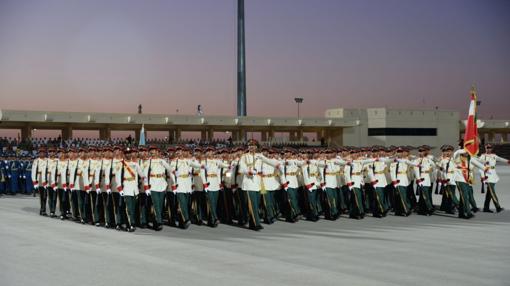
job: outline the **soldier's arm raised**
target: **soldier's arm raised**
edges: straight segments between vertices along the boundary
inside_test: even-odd
[[[504,162],[505,163],[510,164],[510,160],[503,158],[497,155],[495,155],[495,157],[496,161],[500,162]]]

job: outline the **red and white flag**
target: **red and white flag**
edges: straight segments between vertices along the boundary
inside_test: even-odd
[[[464,149],[472,156],[478,155],[479,150],[479,143],[477,121],[477,115],[476,117],[477,109],[477,96],[475,87],[472,87],[470,94],[470,102],[468,118],[467,119],[465,132],[464,137]]]

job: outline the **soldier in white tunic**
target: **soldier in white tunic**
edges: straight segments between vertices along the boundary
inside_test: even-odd
[[[493,146],[490,144],[485,144],[485,153],[480,156],[480,161],[485,164],[486,167],[488,167],[487,171],[483,172],[481,171],[482,184],[484,184],[486,188],[486,194],[483,211],[491,213],[494,212],[490,208],[490,202],[492,201],[494,204],[498,213],[504,210],[501,206],[498,198],[496,194],[496,185],[499,181],[499,177],[496,171],[496,166],[497,162],[501,162],[506,164],[510,164],[510,160],[501,157],[493,153]]]

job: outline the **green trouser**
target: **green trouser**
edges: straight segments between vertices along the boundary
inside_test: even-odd
[[[470,195],[469,197],[469,201],[468,201],[471,206],[471,208],[476,209],[478,208],[475,200],[472,186],[470,186],[469,191]]]
[[[490,208],[490,204],[491,200],[492,200],[497,210],[500,210],[501,208],[500,203],[499,205],[499,200],[496,193],[495,187],[495,183],[486,183],[486,195],[484,205],[484,210],[489,210]]]
[[[361,189],[357,187],[353,187],[351,191],[351,206],[350,211],[349,213],[350,217],[354,217],[363,216],[364,214],[364,204]]]
[[[351,198],[351,193],[348,186],[347,185],[343,185],[341,189],[342,197],[344,205],[345,208],[342,210],[346,210],[350,211],[352,196]]]
[[[329,209],[329,216],[332,218],[336,217],[338,214],[337,202],[338,200],[337,192],[335,188],[327,188],[325,189],[327,201],[327,205]]]
[[[459,209],[459,217],[464,218],[462,217],[467,217],[472,215],[470,206],[470,202],[471,198],[470,197],[472,193],[472,186],[464,182],[457,182],[457,186],[459,190],[460,197],[459,206],[458,211]]]
[[[384,199],[386,206],[388,210],[396,208],[395,207],[395,197],[396,189],[392,184],[388,184],[384,189],[385,199]]]
[[[288,188],[285,192],[286,198],[288,202],[287,220],[288,219],[293,219],[298,216],[301,212],[299,206],[298,194],[298,190],[295,188]]]
[[[450,194],[448,193],[447,192],[447,187],[444,185],[442,185],[440,191],[438,192],[442,195],[441,200],[440,209],[441,211],[450,212],[452,211],[451,205],[451,201],[449,198]]]
[[[384,197],[385,199],[384,192],[385,187],[376,187],[374,190],[373,195],[374,205],[373,214],[376,215],[381,215],[385,213],[387,209],[386,203]]]
[[[117,192],[112,192],[112,204],[114,211],[115,221],[116,225],[120,226],[120,225],[124,223],[124,217],[125,211],[121,211],[121,208],[124,208],[123,198],[119,195],[121,194]]]
[[[39,194],[40,198],[40,213],[46,213],[47,196],[48,192],[46,188],[44,187],[38,187]]]
[[[373,193],[374,189],[372,185],[368,183],[365,183],[362,188],[362,194],[363,198],[364,208],[365,211],[369,211],[370,209],[370,204],[373,200]]]
[[[243,209],[246,209],[248,214],[248,220],[251,227],[260,226],[260,221],[258,205],[259,207],[259,201],[260,193],[257,191],[243,191],[246,199],[246,203],[243,207]]]
[[[165,192],[151,191],[151,195],[150,196],[152,201],[152,205],[154,210],[154,219],[157,224],[162,224],[163,220],[163,212],[164,204]]]
[[[247,198],[246,191],[241,190],[237,189],[235,193],[236,193],[235,200],[236,198],[236,203],[235,207],[238,223],[243,224],[247,222],[248,222],[248,217]]]
[[[112,227],[113,223],[112,216],[113,210],[113,197],[112,193],[109,194],[105,192],[104,191],[101,195],[102,204],[104,209],[104,213],[105,223]]]
[[[411,182],[411,184],[407,186],[406,190],[407,202],[409,203],[409,207],[416,210],[417,204],[416,196],[414,190],[414,186]]]
[[[190,196],[191,201],[190,204],[191,204],[190,219],[193,223],[200,224],[205,220],[207,220],[207,210],[206,205],[207,199],[205,193],[205,191],[193,191]]]
[[[124,196],[123,198],[124,206],[122,206],[122,208],[125,213],[128,220],[128,227],[133,226],[136,224],[136,197],[134,196]]]
[[[78,200],[78,208],[81,220],[87,221],[87,217],[86,202],[88,194],[83,190],[77,190]]]
[[[190,220],[189,211],[190,194],[188,193],[176,193],[177,207],[178,219],[181,225],[184,223],[188,222]]]
[[[408,187],[406,186],[397,186],[395,192],[395,214],[400,215],[405,214],[409,212],[411,208],[411,204],[408,199]],[[414,192],[413,195],[414,197]]]
[[[178,219],[177,210],[177,204],[176,195],[177,194],[172,191],[167,191],[166,194],[166,205],[168,216],[168,222],[170,226],[175,226]]]
[[[453,212],[455,207],[458,207],[459,203],[459,201],[457,198],[455,193],[456,187],[455,185],[445,185],[447,186],[442,186],[443,191],[442,198],[441,207],[440,209],[446,212]]]
[[[73,219],[78,219],[80,214],[79,210],[78,199],[79,195],[79,191],[77,190],[72,190],[70,195],[71,201],[72,215]]]
[[[323,203],[325,200],[325,193],[323,189],[319,188],[316,189],[317,195],[317,211],[318,215],[319,215],[323,214],[324,210],[323,209]]]
[[[220,210],[220,220],[224,223],[230,224],[232,223],[232,219],[234,215],[234,195],[231,189],[227,188],[226,188],[220,191],[220,198],[218,204],[220,204],[221,205]]]
[[[58,199],[60,203],[59,206],[60,214],[61,216],[65,216],[69,210],[68,205],[69,204],[67,191],[63,189],[58,189]]]
[[[305,190],[308,201],[308,212],[307,216],[310,220],[311,219],[317,218],[319,213],[318,206],[319,202],[318,201],[319,190]]]
[[[99,223],[100,221],[100,214],[99,209],[102,205],[99,203],[101,202],[100,197],[95,191],[91,191],[88,195],[89,195],[90,204],[92,209],[93,222],[95,223]]]
[[[338,209],[341,213],[342,211],[347,209],[347,205],[346,205],[344,196],[343,187],[338,187],[340,188],[336,188],[335,190],[337,198],[337,211]]]
[[[50,212],[54,214],[56,210],[57,198],[57,190],[53,188],[49,187],[48,190],[48,201]]]
[[[270,191],[266,191],[262,196],[262,200],[264,207],[264,220],[268,223],[273,220],[275,219],[275,204],[274,197],[275,191],[271,190]]]
[[[217,212],[219,193],[219,191],[207,191],[205,192],[207,211],[207,219],[210,225],[214,223],[218,220]]]
[[[433,211],[433,206],[431,202],[431,190],[432,190],[430,186],[418,186],[420,195],[418,205],[418,212],[422,213],[423,214]]]
[[[150,213],[150,196],[145,193],[140,193],[138,196],[139,209],[140,215],[140,223],[143,225],[147,224],[149,215]]]

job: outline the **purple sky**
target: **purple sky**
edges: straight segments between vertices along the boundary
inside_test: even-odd
[[[282,116],[297,114],[293,97],[303,97],[302,114],[306,116],[323,116],[325,109],[336,107],[378,107],[431,108],[435,106],[467,112],[470,84],[477,83],[482,104],[480,111],[481,117],[510,118],[510,1],[430,0],[355,1],[332,0],[246,0],[247,74],[248,114]],[[197,104],[202,104],[206,114],[235,114],[236,76],[236,0],[145,1],[63,0],[0,0],[0,109],[21,109],[114,112],[135,112],[138,104],[143,103],[145,113],[194,113]]]

